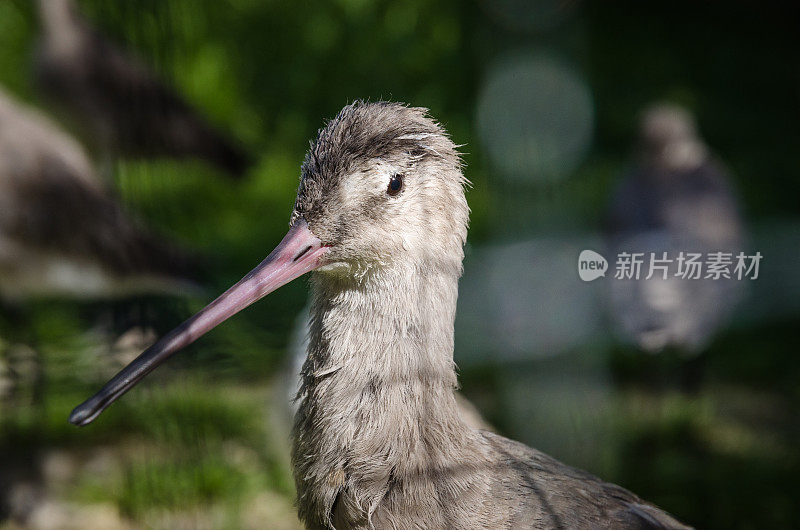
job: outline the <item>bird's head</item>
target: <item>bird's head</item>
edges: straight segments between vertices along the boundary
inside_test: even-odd
[[[448,265],[455,259],[460,267],[468,217],[460,159],[455,146],[440,125],[426,115],[425,109],[413,108],[397,103],[378,102],[372,103],[357,102],[346,107],[320,131],[305,157],[292,224],[305,219],[311,232],[329,247],[322,272],[347,276],[355,276],[398,264],[408,264],[435,268]]]
[[[640,147],[644,164],[655,169],[663,171],[683,171],[690,170],[698,166],[706,156],[706,148],[699,136],[694,118],[690,112],[684,108],[674,104],[660,103],[651,106],[642,113],[640,124]]]
[[[163,361],[225,320],[279,287],[312,270],[356,282],[375,271],[396,267],[413,267],[453,274],[460,272],[468,215],[461,164],[456,148],[443,129],[421,109],[388,102],[365,103],[357,102],[346,107],[322,129],[310,148],[302,167],[301,179],[288,233],[268,257],[230,289],[148,349],[112,379],[94,396],[76,408],[70,417],[72,423],[86,425]]]

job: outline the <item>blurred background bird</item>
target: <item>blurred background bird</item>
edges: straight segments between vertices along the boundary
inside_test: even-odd
[[[198,291],[195,259],[171,242],[152,233],[131,217],[95,172],[89,159],[79,144],[39,112],[17,101],[0,88],[0,303],[0,308],[18,314],[19,304],[33,297],[62,297],[82,299],[122,299],[149,293],[183,295]],[[20,407],[40,408],[45,390],[46,371],[40,353],[29,345],[4,338],[0,332],[0,412]],[[19,452],[18,446],[0,444],[0,517],[26,520],[43,494],[44,485],[39,461],[32,452]],[[151,340],[143,329],[131,328],[117,344],[116,353],[123,357]],[[22,316],[10,320],[21,330],[28,324]],[[106,356],[108,366],[116,362]]]
[[[643,257],[640,278],[620,278],[608,283],[612,318],[623,337],[649,352],[657,352],[671,346],[688,355],[695,355],[712,339],[733,312],[743,284],[730,276],[714,278],[702,271],[699,278],[681,276],[677,258],[682,253],[699,253],[704,261],[712,251],[729,253],[731,262],[743,248],[745,232],[736,196],[726,170],[699,136],[694,118],[685,108],[672,104],[656,104],[645,110],[640,120],[637,152],[633,165],[613,192],[606,225],[609,255],[613,259],[621,253],[640,253]],[[648,279],[651,254],[667,269],[666,275],[659,270]]]

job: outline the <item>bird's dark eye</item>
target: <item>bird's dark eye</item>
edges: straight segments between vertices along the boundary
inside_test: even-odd
[[[395,196],[402,190],[403,186],[403,175],[399,174],[396,174],[392,176],[388,185],[387,192],[390,196]]]

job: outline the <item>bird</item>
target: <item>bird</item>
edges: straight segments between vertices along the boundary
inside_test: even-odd
[[[8,300],[16,300],[34,295],[54,295],[87,298],[115,298],[132,294],[153,293],[184,293],[198,289],[194,277],[194,260],[189,254],[148,231],[130,217],[97,175],[86,153],[76,141],[41,113],[18,101],[0,86],[0,296]]]
[[[83,148],[44,115],[17,100],[0,87],[0,306],[4,316],[16,316],[20,302],[41,296],[77,299],[107,300],[142,294],[183,295],[200,291],[196,282],[194,258],[171,243],[148,232],[129,216],[97,175]],[[24,344],[6,342],[0,336],[0,415],[35,410],[41,406],[46,382],[43,358],[36,349]],[[36,451],[16,451],[0,443],[0,520],[10,518],[23,525],[42,504],[45,483]],[[27,323],[14,318],[14,328]]]
[[[206,161],[235,177],[241,177],[252,163],[250,156],[238,145],[215,128],[196,110],[148,69],[138,57],[116,45],[81,16],[73,0],[38,0],[42,31],[34,57],[34,76],[42,92],[82,134],[105,157],[147,158],[152,157],[198,158]]]
[[[683,279],[678,268],[680,255],[700,254],[703,261],[713,252],[727,252],[734,259],[743,246],[745,231],[738,203],[727,171],[699,135],[694,117],[687,109],[672,103],[656,103],[646,108],[640,119],[637,159],[612,194],[605,227],[607,245],[613,258],[623,252],[643,254],[647,260],[652,253],[659,259],[667,258],[668,274],[660,272],[648,279],[624,278],[609,282],[612,319],[624,339],[632,341],[644,350],[653,353],[669,348],[677,349],[684,356],[694,356],[701,352],[730,315],[739,297],[741,283],[728,278]]]
[[[626,490],[571,467],[520,443],[468,426],[458,412],[455,395],[457,378],[454,360],[454,318],[469,215],[461,157],[454,142],[425,109],[400,103],[355,101],[345,107],[319,131],[302,164],[300,181],[287,235],[260,264],[222,295],[153,345],[71,413],[70,423],[86,425],[164,360],[237,312],[290,281],[312,270],[309,342],[293,435],[292,456],[300,517],[308,529],[415,528],[687,528],[670,515]]]

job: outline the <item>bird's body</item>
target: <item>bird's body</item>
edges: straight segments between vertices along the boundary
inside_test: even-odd
[[[106,190],[80,146],[43,116],[17,102],[0,89],[0,294],[13,298],[34,294],[63,294],[77,296],[107,297],[145,291],[169,291],[188,284],[190,260],[165,242],[139,227]]]
[[[294,432],[293,460],[300,516],[308,528],[365,529],[686,528],[664,512],[621,488],[574,469],[521,444],[469,426],[457,408],[453,328],[469,211],[463,189],[465,183],[456,146],[424,110],[393,103],[353,103],[323,128],[305,160],[289,233],[273,252],[245,278],[142,355],[89,400],[75,409],[69,421],[81,425],[88,423],[164,359],[234,313],[299,275],[313,269],[310,335]]]
[[[214,128],[176,93],[150,72],[140,60],[116,46],[81,17],[71,0],[38,0],[43,32],[37,51],[35,72],[39,85],[48,98],[62,108],[69,121],[77,125],[91,144],[106,155],[134,157],[190,157],[203,159],[236,176],[242,175],[250,163],[249,157],[238,147]]]

